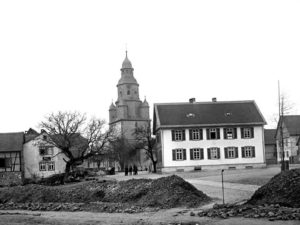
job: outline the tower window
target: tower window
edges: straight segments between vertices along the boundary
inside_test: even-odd
[[[127,95],[130,95],[130,90],[128,90],[127,93]]]

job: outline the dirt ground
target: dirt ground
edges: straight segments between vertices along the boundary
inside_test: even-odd
[[[193,216],[190,215],[191,212],[197,213],[200,209],[173,208],[175,209],[161,210],[154,212],[147,212],[131,214],[123,213],[103,213],[81,212],[59,212],[15,211],[4,210],[0,211],[0,225],[15,225],[44,224],[59,225],[64,224],[68,225],[79,224],[85,225],[104,224],[137,224],[145,225],[160,224],[181,224],[226,225],[233,224],[250,225],[269,224],[276,225],[283,224],[283,221],[269,221],[266,219],[253,219],[234,217],[236,218],[223,219],[203,217]],[[249,198],[260,185],[269,182],[267,181],[281,170],[277,167],[270,167],[272,168],[245,170],[228,170],[224,172],[225,201],[230,203],[235,202],[242,202]],[[214,199],[214,203],[222,201],[222,195],[220,179],[220,171],[200,171],[202,172],[184,173],[175,173],[177,174]],[[118,174],[110,177],[119,180],[123,180],[135,178],[157,178],[163,176],[167,176],[172,174],[149,174],[144,172],[136,176],[126,177],[122,174]],[[300,221],[284,221],[284,225],[298,225]],[[211,203],[200,208],[211,208],[213,203]]]
[[[269,221],[266,219],[260,219],[234,218],[224,219],[190,216],[191,211],[197,212],[197,210],[175,208],[177,209],[162,210],[155,212],[149,212],[133,214],[109,213],[74,212],[48,212],[8,211],[0,211],[0,225],[32,225],[36,224],[53,225],[122,225],[166,225],[170,224],[175,225],[181,224],[190,225],[259,225],[263,224],[268,225],[282,225],[283,221]],[[284,221],[285,225],[299,225],[299,221]],[[12,213],[10,214],[4,214],[6,213]]]

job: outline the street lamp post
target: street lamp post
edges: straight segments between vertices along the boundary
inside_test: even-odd
[[[223,176],[224,170],[223,168],[221,172],[222,180],[222,188],[223,202],[223,206],[225,204],[224,195],[224,181]]]

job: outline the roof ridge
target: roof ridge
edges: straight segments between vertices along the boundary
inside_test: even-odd
[[[2,132],[4,133],[0,133],[0,135],[4,135],[13,134],[24,134],[24,132]]]
[[[201,104],[218,104],[235,103],[251,103],[256,101],[254,100],[238,100],[236,101],[220,101],[214,102],[210,101],[204,102],[196,102],[192,103],[188,102],[177,102],[161,103],[154,103],[154,105],[184,105]]]

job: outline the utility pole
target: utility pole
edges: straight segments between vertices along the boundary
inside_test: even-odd
[[[280,87],[280,83],[278,79],[278,96],[279,114],[279,121],[280,137],[279,144],[281,156],[281,171],[285,171],[287,168],[286,169],[285,158],[284,144],[283,129],[284,111],[284,104],[283,97],[281,100]]]

